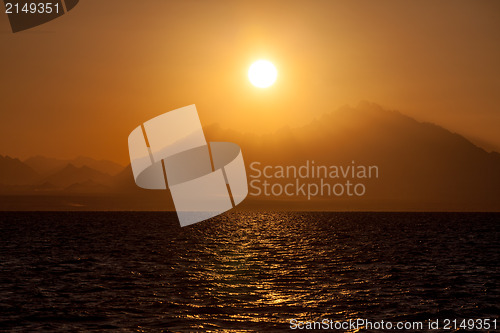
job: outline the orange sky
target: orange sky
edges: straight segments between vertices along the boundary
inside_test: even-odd
[[[128,162],[127,137],[130,131],[143,122],[165,111],[196,103],[203,124],[217,123],[238,131],[264,132],[273,131],[285,125],[298,126],[345,104],[355,105],[361,100],[371,101],[390,109],[397,109],[419,120],[431,121],[493,147],[500,146],[500,1],[424,1],[412,2],[390,1],[250,1],[82,0],[78,6],[63,17],[28,31],[12,34],[5,14],[0,14],[0,154],[23,158],[38,154],[56,157],[71,157],[81,155],[114,160],[124,164]],[[251,86],[246,76],[249,65],[258,58],[267,58],[275,64],[279,72],[276,84],[265,91]]]

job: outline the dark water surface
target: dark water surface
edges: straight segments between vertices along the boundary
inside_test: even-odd
[[[287,331],[292,318],[302,321],[339,320],[361,318],[390,321],[422,321],[439,318],[499,318],[500,214],[420,213],[240,213],[227,214],[186,228],[179,228],[175,213],[87,212],[56,213],[0,213],[0,330],[25,331],[84,331],[88,330],[133,331]]]

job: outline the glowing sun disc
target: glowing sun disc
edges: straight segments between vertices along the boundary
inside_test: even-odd
[[[248,72],[248,76],[251,83],[255,86],[261,88],[266,88],[272,85],[276,81],[277,75],[277,71],[274,65],[270,62],[266,60],[258,60],[251,65]]]

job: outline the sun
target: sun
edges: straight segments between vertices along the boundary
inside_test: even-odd
[[[248,76],[251,83],[255,86],[259,88],[265,88],[269,87],[276,81],[277,75],[277,71],[274,65],[270,62],[266,60],[258,60],[251,65],[248,72]]]

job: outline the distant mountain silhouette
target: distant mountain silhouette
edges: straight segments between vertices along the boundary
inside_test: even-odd
[[[87,157],[82,156],[72,159],[67,160],[63,159],[50,158],[38,155],[39,156],[30,157],[23,162],[40,174],[46,176],[52,173],[54,173],[62,169],[69,164],[79,167],[86,166],[101,172],[111,175],[115,175],[123,170],[123,166],[121,166],[117,163],[105,160],[97,160]]]
[[[131,193],[135,192],[139,189],[135,183],[132,170],[130,163],[129,165],[125,167],[122,171],[115,176],[113,178],[112,188],[116,191],[122,193],[126,192],[127,193]]]
[[[51,184],[61,188],[64,188],[80,183],[92,182],[98,184],[104,185],[108,185],[112,183],[112,176],[90,168],[86,166],[77,167],[72,164],[68,164],[67,166],[53,174],[45,178],[43,181],[45,183]]]
[[[278,197],[250,196],[238,207],[242,209],[293,209],[344,210],[475,211],[500,211],[500,154],[495,152],[488,153],[461,136],[436,125],[417,121],[396,111],[388,111],[377,105],[364,102],[355,107],[347,106],[326,114],[310,123],[298,128],[285,127],[272,134],[258,135],[221,128],[218,124],[205,127],[205,133],[208,141],[227,141],[237,143],[242,149],[249,179],[254,173],[248,166],[256,160],[263,166],[289,165],[302,166],[307,161],[314,161],[316,165],[350,165],[354,160],[357,165],[376,165],[379,169],[379,179],[364,180],[366,194],[361,197],[316,197],[310,201],[303,197]],[[68,164],[67,160],[50,159],[39,156],[22,162],[8,157],[0,157],[0,189],[4,197],[4,206],[0,199],[0,210],[30,207],[29,203],[20,206],[20,194],[25,194],[37,209],[87,209],[162,210],[174,208],[168,191],[153,191],[141,189],[135,185],[130,165],[122,168],[112,162],[98,161],[88,158],[74,159],[78,164]],[[37,196],[53,196],[53,200],[37,201]],[[291,180],[272,180],[282,184]],[[15,199],[4,196],[14,192]]]
[[[263,135],[243,134],[214,125],[205,129],[208,141],[231,141],[241,146],[249,175],[248,165],[253,161],[258,161],[265,165],[300,165],[314,160],[317,165],[347,165],[354,161],[358,164],[377,165],[380,171],[380,179],[366,181],[367,192],[365,196],[354,198],[327,198],[316,208],[317,203],[310,202],[303,208],[334,209],[407,210],[500,210],[500,154],[486,152],[463,137],[433,124],[419,122],[398,112],[385,110],[377,105],[364,102],[353,108],[347,106],[326,114],[309,124],[299,128],[284,128],[273,134]]]
[[[65,167],[69,162],[65,160],[45,157],[38,155],[39,156],[30,157],[23,162],[41,175],[46,176],[57,171]]]
[[[87,166],[103,173],[106,173],[113,176],[117,174],[123,170],[123,166],[111,161],[105,160],[96,160],[88,157],[80,156],[70,161],[70,163],[78,167]]]
[[[16,158],[12,158],[8,156],[0,156],[0,184],[5,185],[25,185],[30,184],[36,181],[40,178],[40,175],[36,172],[33,169]]]

